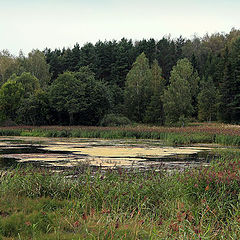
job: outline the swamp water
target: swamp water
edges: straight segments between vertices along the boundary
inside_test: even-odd
[[[147,169],[152,167],[170,170],[175,169],[182,170],[189,167],[196,167],[202,165],[207,165],[213,156],[208,151],[212,148],[201,146],[194,146],[174,147],[164,146],[162,142],[157,140],[113,140],[91,139],[67,138],[50,138],[28,137],[0,137],[0,169],[5,169],[20,164],[25,165],[29,164],[49,168],[55,170],[62,170],[78,168],[86,164],[94,168],[114,168],[114,167]]]

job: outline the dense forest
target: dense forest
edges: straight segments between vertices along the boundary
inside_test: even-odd
[[[33,50],[26,57],[21,51],[18,56],[14,56],[6,50],[0,51],[0,124],[51,125],[91,125],[126,124],[132,122],[161,125],[166,124],[184,124],[187,120],[206,121],[216,121],[236,123],[240,123],[240,30],[233,29],[228,33],[217,33],[200,37],[195,36],[191,39],[164,37],[160,40],[148,39],[134,42],[124,38],[119,41],[98,41],[95,45],[89,42],[82,46],[77,43],[72,49],[68,48],[51,50],[47,48],[43,51]]]

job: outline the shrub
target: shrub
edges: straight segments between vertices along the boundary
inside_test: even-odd
[[[100,123],[100,126],[125,126],[131,124],[131,122],[127,117],[119,115],[113,114],[108,114],[104,116]]]

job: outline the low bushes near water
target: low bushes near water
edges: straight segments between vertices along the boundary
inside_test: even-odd
[[[239,150],[235,150],[235,154],[229,154],[228,150],[224,150],[224,153],[211,163],[210,167],[195,170],[191,170],[181,173],[177,172],[169,174],[161,170],[154,170],[143,172],[136,170],[128,170],[120,169],[103,172],[92,173],[88,169],[76,179],[70,180],[60,174],[54,174],[46,170],[30,168],[29,169],[21,168],[2,174],[0,185],[0,236],[4,239],[25,239],[29,238],[36,239],[240,239],[240,208],[239,203],[240,169]]]
[[[100,126],[123,126],[130,125],[131,123],[131,122],[127,117],[120,115],[112,114],[108,114],[104,116],[100,123]]]

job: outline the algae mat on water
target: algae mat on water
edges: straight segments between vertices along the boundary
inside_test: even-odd
[[[87,163],[92,166],[111,167],[140,167],[155,166],[161,164],[161,166],[173,168],[176,167],[194,166],[200,164],[205,164],[205,161],[198,161],[196,153],[197,154],[210,150],[212,148],[199,146],[183,147],[174,147],[164,146],[161,141],[151,140],[103,140],[99,139],[59,138],[19,137],[0,137],[0,151],[2,159],[17,159],[17,162],[24,163],[36,163],[48,167],[75,167],[83,163]]]

